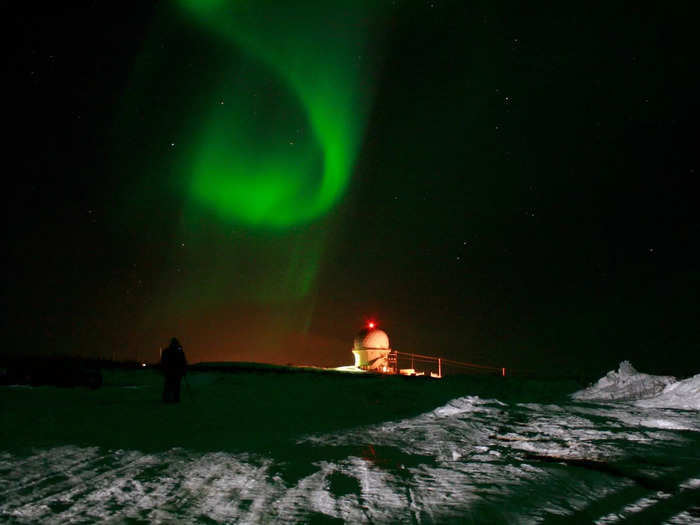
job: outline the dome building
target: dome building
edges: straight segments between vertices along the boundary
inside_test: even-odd
[[[391,352],[388,335],[382,330],[376,329],[371,323],[370,327],[359,331],[355,337],[352,352],[355,358],[354,366],[363,370],[379,372],[387,372],[394,369],[394,363],[390,363],[389,356]]]

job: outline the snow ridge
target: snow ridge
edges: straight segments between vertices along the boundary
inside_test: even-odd
[[[635,403],[637,406],[653,408],[672,408],[690,410],[700,410],[700,374],[681,381],[670,384],[655,398],[640,400]]]
[[[595,383],[587,388],[574,393],[571,397],[576,400],[589,401],[634,401],[636,406],[654,408],[670,408],[690,410],[700,410],[700,374],[679,382],[674,376],[658,376],[638,372],[629,361],[622,361],[618,370],[609,372]]]

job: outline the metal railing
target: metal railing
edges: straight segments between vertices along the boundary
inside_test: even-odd
[[[394,351],[390,355],[395,355],[394,359],[390,361],[395,366],[394,373],[399,373],[400,369],[399,364],[399,359],[410,359],[411,363],[411,368],[415,370],[415,363],[430,364],[436,365],[438,370],[437,377],[442,377],[442,367],[445,365],[475,371],[488,372],[496,372],[505,377],[507,373],[506,367],[498,367],[482,365],[474,363],[458,361],[450,359],[414,353]]]

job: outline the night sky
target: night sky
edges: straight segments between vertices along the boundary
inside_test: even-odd
[[[353,334],[371,318],[388,332],[393,348],[498,366],[551,371],[608,370],[626,358],[642,371],[687,374],[700,372],[698,202],[700,88],[695,19],[681,3],[663,3],[643,9],[626,2],[538,7],[522,2],[403,1],[257,2],[175,0],[168,2],[72,2],[70,7],[22,5],[7,15],[14,30],[9,47],[5,170],[9,238],[4,353],[83,356],[154,361],[172,336],[179,337],[191,362],[236,360],[333,365],[350,364]]]

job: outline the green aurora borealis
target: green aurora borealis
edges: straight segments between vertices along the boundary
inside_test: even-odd
[[[371,105],[373,62],[366,56],[377,9],[362,1],[328,5],[311,2],[289,5],[278,2],[181,2],[158,7],[145,45],[139,54],[123,102],[123,110],[117,128],[118,144],[129,142],[124,137],[157,137],[165,146],[146,156],[129,143],[123,156],[133,179],[123,197],[123,221],[129,228],[146,227],[164,248],[158,269],[154,269],[157,303],[146,307],[145,324],[157,323],[165,317],[165,324],[193,326],[221,349],[221,330],[237,324],[268,334],[305,334],[313,317],[315,282],[335,228],[342,227],[330,211],[341,201],[351,179]],[[151,224],[154,207],[162,211],[164,200],[170,222]],[[266,347],[275,348],[276,342],[265,340]]]
[[[348,183],[368,110],[368,74],[362,60],[365,37],[363,1],[348,3],[341,11],[334,2],[331,9],[291,4],[285,8],[270,9],[269,4],[222,2],[196,2],[184,0],[180,4],[203,27],[265,68],[258,76],[269,75],[288,91],[259,105],[251,106],[249,98],[241,95],[261,88],[255,84],[261,78],[232,78],[226,89],[211,94],[220,103],[205,119],[202,129],[195,131],[196,144],[191,163],[190,195],[199,203],[214,210],[220,218],[256,227],[283,228],[319,217],[338,201]]]
[[[653,372],[659,356],[684,368],[698,360],[699,211],[696,202],[700,76],[695,66],[695,22],[682,5],[586,5],[400,0],[283,1],[279,0],[142,0],[124,3],[90,2],[11,5],[8,74],[11,173],[6,214],[10,232],[6,322],[10,352],[157,359],[159,346],[178,336],[192,360],[244,360],[338,365],[350,363],[352,335],[369,316],[377,319],[397,349],[498,366],[531,368],[536,362],[555,371],[596,366],[596,377],[628,358],[638,369]]]

